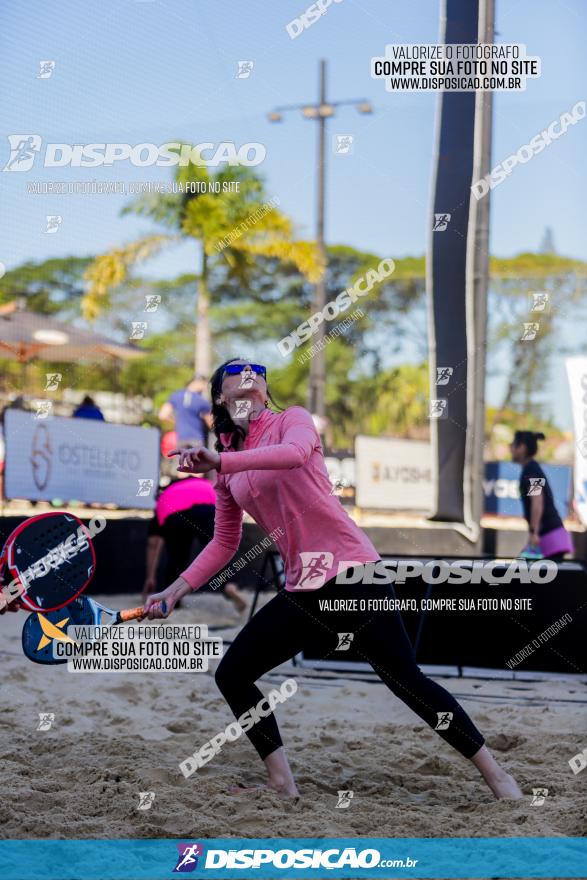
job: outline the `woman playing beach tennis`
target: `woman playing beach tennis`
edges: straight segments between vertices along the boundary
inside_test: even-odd
[[[348,600],[396,598],[392,585],[336,584],[336,572],[352,565],[379,561],[379,554],[332,493],[319,438],[309,413],[298,405],[279,412],[270,411],[265,367],[235,358],[219,367],[211,379],[216,453],[204,448],[174,451],[180,456],[179,470],[194,473],[217,470],[217,499],[214,538],[182,575],[163,592],[150,596],[145,606],[151,619],[166,617],[158,603],[165,599],[168,615],[180,598],[201,586],[231,561],[240,544],[244,509],[268,533],[272,533],[284,563],[287,585],[246,624],[222,658],[216,673],[216,682],[237,718],[260,703],[264,696],[254,683],[267,672],[310,647],[330,657],[339,645],[339,633],[353,634],[353,647],[391,690],[443,738],[476,766],[496,798],[520,798],[522,794],[514,779],[501,769],[485,746],[483,736],[450,693],[419,670],[399,611],[322,610],[323,598]],[[268,772],[268,787],[293,798],[298,794],[273,712],[268,714],[246,732]],[[450,719],[447,727],[439,718]]]

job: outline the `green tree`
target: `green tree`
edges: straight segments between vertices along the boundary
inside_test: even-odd
[[[184,187],[184,193],[150,194],[139,198],[125,208],[123,212],[144,216],[173,232],[151,235],[98,257],[85,274],[89,287],[84,300],[84,313],[87,318],[95,318],[107,305],[112,290],[127,281],[133,266],[158,252],[165,246],[180,239],[192,238],[201,244],[200,270],[197,274],[197,297],[195,355],[195,371],[209,375],[211,363],[209,314],[212,292],[210,278],[215,262],[225,262],[231,276],[244,288],[255,267],[255,259],[262,254],[290,264],[314,282],[323,270],[315,244],[295,239],[291,220],[269,203],[263,180],[252,169],[226,167],[212,174],[205,165],[190,164],[176,169],[176,182]],[[239,186],[238,191],[224,191],[224,186],[236,181]],[[219,184],[221,192],[209,192],[210,187]],[[203,185],[209,191],[192,191]]]
[[[496,365],[509,364],[509,370],[504,394],[500,406],[493,411],[492,425],[498,425],[508,410],[517,410],[534,419],[544,418],[541,408],[540,395],[545,382],[550,359],[553,353],[568,354],[573,350],[567,345],[561,345],[559,330],[564,321],[568,321],[573,314],[577,321],[587,293],[587,263],[550,253],[524,253],[508,259],[492,258],[490,262],[491,286],[489,305],[489,370],[495,372]],[[547,294],[543,308],[536,309],[533,294]]]
[[[49,315],[61,314],[66,317],[73,317],[80,314],[82,298],[85,292],[84,275],[93,258],[68,256],[40,261],[28,261],[7,272],[0,280],[0,304],[23,298],[28,309],[37,313]]]

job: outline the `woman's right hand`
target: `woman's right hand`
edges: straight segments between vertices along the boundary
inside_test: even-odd
[[[4,596],[0,593],[0,615],[1,615],[7,612],[16,612],[20,610],[22,606],[18,600],[14,600],[10,602],[7,602]]]
[[[191,592],[191,587],[181,576],[168,587],[164,591],[150,595],[147,599],[144,606],[144,616],[151,620],[158,619],[167,618],[179,600],[184,596]],[[161,602],[166,602],[166,613],[163,613]]]
[[[204,447],[192,448],[187,448],[174,449],[168,453],[168,457],[179,455],[179,462],[177,470],[184,473],[203,474],[213,470],[218,470],[220,466],[220,458],[219,454]]]

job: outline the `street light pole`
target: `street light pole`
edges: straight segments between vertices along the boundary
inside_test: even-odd
[[[326,84],[327,62],[322,59],[319,63],[319,91],[317,104],[303,104],[278,107],[267,115],[270,122],[281,122],[283,113],[294,110],[300,110],[304,117],[318,121],[317,170],[317,205],[316,238],[319,257],[324,267],[324,273],[315,285],[313,303],[313,313],[321,311],[326,304],[326,273],[327,258],[325,240],[325,189],[326,167],[326,120],[333,115],[336,107],[347,105],[353,106],[362,114],[372,113],[372,107],[366,99],[354,99],[338,101],[328,101],[326,97]],[[325,353],[321,344],[325,334],[324,324],[320,323],[316,331],[317,352],[311,360],[308,401],[311,413],[321,418],[325,417]]]

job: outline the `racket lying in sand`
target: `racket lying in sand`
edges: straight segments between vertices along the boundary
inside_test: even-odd
[[[7,538],[0,556],[0,578],[2,585],[1,599],[4,608],[10,602],[18,600],[23,607],[36,611],[52,611],[62,608],[84,590],[93,577],[96,560],[91,538],[105,527],[105,520],[94,517],[90,524],[90,531],[75,515],[64,512],[48,512],[28,519],[15,528]]]
[[[59,664],[67,662],[67,658],[54,658],[53,653],[53,644],[55,640],[72,641],[66,631],[68,626],[115,626],[126,621],[138,619],[144,616],[144,607],[140,606],[132,609],[117,611],[106,607],[86,596],[79,596],[70,602],[65,608],[45,613],[31,613],[24,624],[22,635],[22,645],[25,655],[34,662],[44,664]],[[166,613],[166,605],[163,601],[162,606],[163,613]]]

